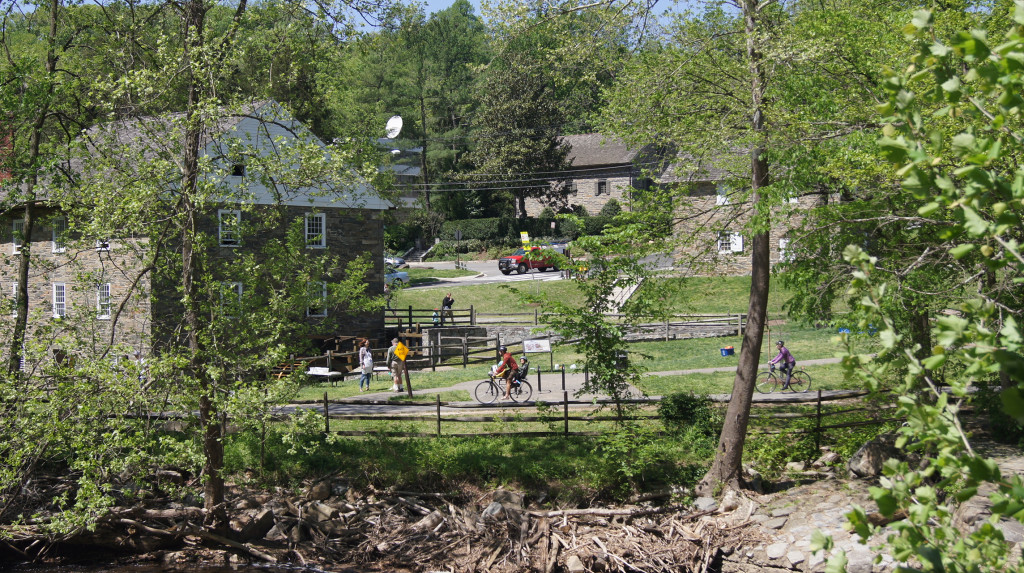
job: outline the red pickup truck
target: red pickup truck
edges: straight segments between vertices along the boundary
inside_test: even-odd
[[[559,270],[555,260],[542,251],[547,251],[558,252],[558,250],[552,247],[543,247],[535,246],[529,248],[531,255],[528,260],[525,249],[518,249],[514,254],[498,259],[498,268],[504,275],[508,275],[514,270],[521,275],[531,269],[539,269],[542,273],[550,269]]]

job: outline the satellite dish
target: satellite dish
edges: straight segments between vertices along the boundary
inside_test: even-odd
[[[386,124],[386,137],[389,139],[393,139],[398,136],[403,126],[403,121],[401,116],[396,115],[389,118]]]

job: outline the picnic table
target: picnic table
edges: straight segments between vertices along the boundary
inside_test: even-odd
[[[310,367],[306,373],[309,376],[315,378],[326,378],[327,381],[334,382],[336,378],[344,378],[344,372],[330,370],[328,367]]]

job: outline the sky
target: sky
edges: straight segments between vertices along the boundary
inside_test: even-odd
[[[426,4],[425,11],[428,16],[433,13],[443,10],[451,6],[454,0],[421,0]],[[481,16],[480,5],[480,0],[470,0],[471,3],[477,16]]]

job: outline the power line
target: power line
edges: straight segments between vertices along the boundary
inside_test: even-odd
[[[544,175],[544,177],[529,177],[522,179],[501,179],[477,181],[468,181],[464,180],[428,183],[415,183],[399,184],[395,186],[405,189],[419,188],[425,190],[441,185],[453,185],[465,187],[470,187],[474,185],[516,183],[545,182],[570,180],[595,172],[610,172],[610,168],[585,168],[570,170],[524,173],[497,174],[475,173],[469,174],[465,176],[489,177],[505,175],[511,176]],[[635,164],[637,170],[647,166],[662,164],[662,161],[651,161]],[[622,170],[622,175],[631,175],[635,172]],[[611,173],[613,177],[619,173]]]

